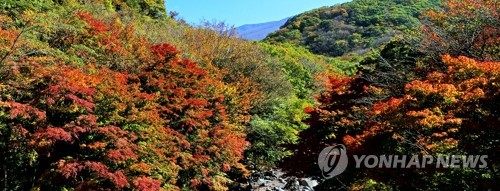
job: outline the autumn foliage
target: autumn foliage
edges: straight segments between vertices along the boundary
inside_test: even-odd
[[[347,50],[362,49],[364,57],[350,56],[335,58],[317,55],[289,43],[272,44],[239,40],[232,29],[222,23],[207,23],[194,27],[166,16],[163,0],[88,0],[58,1],[5,0],[0,3],[0,190],[230,190],[244,185],[251,170],[274,168],[277,162],[289,174],[322,178],[316,163],[318,154],[325,146],[345,144],[349,154],[449,155],[453,154],[488,155],[488,167],[481,169],[374,169],[354,168],[352,162],[346,172],[334,179],[322,181],[315,190],[434,190],[438,188],[461,190],[494,190],[500,179],[498,162],[500,115],[499,11],[497,2],[489,0],[449,0],[439,9],[424,12],[420,18],[423,25],[407,36],[384,43],[400,29],[409,30],[417,21],[418,11],[437,2],[355,1],[340,9],[320,15],[334,18],[326,23],[305,15],[303,24],[292,22],[296,26],[319,25],[323,28],[345,27],[337,34],[328,30],[308,34],[320,39],[330,36]],[[342,21],[349,18],[364,27],[358,27],[367,38],[354,33],[346,40],[340,33],[356,29]],[[401,27],[384,27],[375,23],[385,20],[380,16],[389,12],[400,12],[389,17],[393,26],[412,21]],[[365,54],[367,47],[379,47],[380,43],[384,44],[382,48]],[[358,10],[369,10],[369,18]],[[405,9],[391,7],[399,4]]]
[[[499,50],[498,47],[500,32],[500,22],[499,5],[497,1],[491,0],[450,0],[443,3],[443,10],[439,11],[427,11],[424,15],[427,22],[421,27],[423,31],[422,47],[429,55],[444,54],[450,54],[453,56],[464,56],[487,61],[497,61],[499,58],[498,54]]]
[[[18,164],[10,170],[2,166],[6,177],[17,169],[25,170],[26,179],[4,184],[16,184],[26,189],[57,190],[67,188],[79,190],[178,190],[182,188],[199,189],[225,190],[230,181],[226,173],[237,170],[243,176],[247,171],[240,162],[247,144],[242,126],[250,117],[244,115],[249,105],[225,98],[229,87],[215,75],[211,75],[195,62],[179,58],[179,50],[167,43],[152,44],[142,37],[135,35],[133,24],[122,24],[117,18],[113,21],[101,21],[86,11],[74,11],[70,15],[84,27],[74,39],[50,45],[55,49],[65,49],[75,43],[88,47],[79,51],[69,53],[82,58],[87,64],[60,63],[56,57],[34,57],[8,54],[2,64],[0,115],[2,127],[2,164]],[[2,29],[2,55],[11,50],[18,33],[16,29]],[[239,110],[238,114],[228,114],[227,110]]]
[[[311,127],[300,133],[300,143],[290,148],[297,152],[281,164],[293,174],[301,176],[321,176],[315,163],[316,157],[324,147],[336,144],[345,144],[350,155],[370,154],[381,155],[393,154],[418,155],[442,155],[462,153],[476,155],[489,155],[489,168],[470,171],[425,169],[356,169],[352,165],[338,180],[351,185],[349,189],[355,190],[368,187],[373,181],[379,190],[387,186],[402,189],[411,189],[412,187],[429,188],[434,186],[460,188],[473,183],[476,188],[486,189],[493,187],[496,175],[491,169],[497,168],[499,159],[496,152],[499,148],[497,143],[499,120],[498,112],[500,97],[499,74],[500,62],[485,62],[462,56],[457,58],[447,55],[442,55],[442,62],[447,69],[443,71],[432,71],[424,79],[412,80],[405,84],[402,96],[376,98],[387,90],[367,81],[363,77],[341,78],[330,78],[328,90],[318,97],[321,105],[306,110],[311,116],[305,122]],[[332,181],[321,185],[318,189],[333,189],[341,186]],[[456,182],[458,179],[471,182]],[[477,174],[489,174],[481,177]]]
[[[500,63],[498,59],[498,25],[491,25],[498,20],[498,3],[491,1],[456,1],[452,0],[443,4],[449,9],[438,12],[431,11],[426,14],[432,22],[425,26],[420,37],[426,45],[416,44],[413,48],[406,43],[396,42],[390,43],[372,58],[369,57],[362,62],[357,75],[353,77],[333,77],[327,82],[328,89],[316,98],[321,104],[306,110],[311,116],[305,121],[310,128],[301,132],[299,144],[290,146],[296,153],[283,162],[282,166],[294,175],[322,177],[315,163],[319,152],[326,146],[343,144],[347,147],[348,155],[395,155],[488,155],[488,167],[480,169],[448,169],[430,168],[418,169],[356,168],[351,163],[346,171],[335,179],[329,180],[315,188],[323,190],[341,189],[356,190],[412,190],[417,189],[430,190],[438,188],[483,190],[494,189],[499,177],[498,170],[498,143],[500,120],[499,116],[500,90],[499,81]],[[491,22],[482,21],[489,18]],[[473,22],[475,29],[470,28]]]

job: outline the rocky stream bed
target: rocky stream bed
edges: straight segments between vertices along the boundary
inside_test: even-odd
[[[313,187],[317,185],[317,181],[310,178],[299,178],[292,176],[286,176],[282,171],[278,169],[279,170],[271,170],[263,172],[255,172],[251,174],[249,178],[242,182],[236,183],[231,190],[242,191],[314,191]]]

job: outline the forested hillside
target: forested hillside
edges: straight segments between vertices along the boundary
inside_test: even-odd
[[[349,77],[331,77],[326,90],[317,98],[320,103],[317,107],[307,108],[308,118],[305,122],[310,127],[300,133],[299,143],[290,147],[294,152],[292,156],[283,160],[282,166],[292,174],[299,176],[311,176],[321,178],[322,171],[317,169],[317,157],[322,149],[328,146],[341,144],[345,145],[349,157],[364,155],[386,156],[393,155],[420,156],[487,155],[487,166],[482,168],[440,168],[435,166],[423,168],[413,166],[398,168],[359,168],[350,160],[344,173],[334,178],[326,180],[316,187],[317,190],[497,190],[500,179],[500,159],[498,154],[500,139],[500,75],[500,24],[499,5],[497,1],[483,0],[449,0],[444,3],[441,10],[423,12],[424,23],[416,33],[404,34],[402,38],[396,38],[382,48],[372,52],[360,63],[356,75]]]
[[[282,42],[286,42],[298,45],[304,46],[312,52],[318,54],[332,56],[341,56],[349,53],[358,54],[365,54],[372,48],[377,48],[386,43],[395,36],[416,28],[421,25],[419,18],[421,15],[421,11],[439,8],[441,0],[424,0],[420,1],[410,0],[355,0],[343,4],[320,8],[303,13],[293,17],[279,30],[266,37],[265,41],[273,43]]]
[[[235,29],[223,23],[207,22],[193,27],[167,13],[163,0],[5,0],[0,2],[0,191],[31,190],[35,191],[70,190],[80,191],[95,190],[247,190],[264,177],[259,175],[270,169],[280,168],[290,176],[308,177],[320,180],[315,190],[496,190],[499,181],[500,73],[500,19],[498,3],[492,0],[448,0],[440,7],[439,1],[357,0],[350,3],[314,10],[294,17],[279,31],[262,42],[252,42],[237,38]],[[476,169],[461,168],[435,169],[419,168],[367,169],[348,166],[346,172],[333,179],[324,179],[317,165],[318,154],[326,146],[344,144],[350,154],[367,154],[488,155],[488,167]],[[289,178],[288,190],[303,190],[297,179]],[[364,56],[331,57],[350,53]]]

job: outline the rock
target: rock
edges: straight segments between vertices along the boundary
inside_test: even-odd
[[[301,186],[305,186],[310,187],[310,186],[306,180],[304,179],[300,179],[299,183]]]
[[[264,176],[274,177],[277,178],[277,176],[275,172],[270,170],[271,171],[268,171],[264,172]]]
[[[283,184],[284,184],[288,183],[284,180],[286,179],[280,178],[279,177],[278,181]]]
[[[301,187],[301,191],[314,191],[313,187],[316,186],[312,184],[312,180],[303,178],[304,179],[300,179],[299,183]]]
[[[275,174],[278,174],[274,171],[271,170],[264,172],[263,175],[265,179],[271,180],[275,180],[279,177]]]
[[[251,181],[249,182],[256,182],[260,179],[263,178],[262,173],[256,172],[254,172],[247,178]]]
[[[284,188],[290,191],[300,191],[300,184],[296,177],[290,177],[288,181]]]
[[[269,181],[270,180],[266,180],[262,178],[260,178],[257,180],[257,184],[261,187],[267,186],[266,185]]]
[[[300,191],[314,191],[311,187],[305,186],[300,186]]]
[[[272,191],[286,191],[283,189],[278,187],[274,187]]]
[[[313,187],[317,185],[317,181],[313,180],[310,178],[298,178],[293,176],[289,177],[282,172],[278,169],[279,170],[257,171],[253,171],[249,177],[245,179],[240,180],[237,182],[242,182],[239,187],[238,185],[230,188],[230,190],[241,191],[246,190],[277,191],[314,191]],[[248,181],[245,183],[243,182]]]
[[[307,187],[313,188],[318,185],[318,181],[316,180],[314,180],[310,178],[303,178],[300,180],[300,184],[304,186],[309,186]]]

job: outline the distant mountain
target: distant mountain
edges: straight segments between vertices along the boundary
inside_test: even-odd
[[[237,27],[236,29],[238,33],[239,37],[249,40],[261,40],[265,38],[268,34],[276,31],[282,26],[284,25],[289,18],[286,18],[279,21],[275,21],[263,23],[255,24],[248,24]]]

